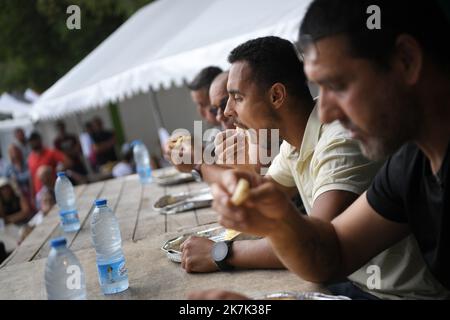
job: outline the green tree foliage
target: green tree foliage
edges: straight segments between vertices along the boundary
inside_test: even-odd
[[[138,9],[152,0],[0,0],[0,93],[6,91],[22,91],[29,87],[39,92],[44,91],[67,72],[97,46],[133,14]],[[81,30],[69,30],[66,25],[66,21],[69,16],[66,12],[68,6],[73,4],[78,5],[81,10]]]

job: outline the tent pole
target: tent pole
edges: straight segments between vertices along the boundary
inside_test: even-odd
[[[153,116],[154,118],[158,129],[161,128],[165,128],[164,124],[160,110],[158,101],[156,96],[156,92],[154,91],[152,87],[150,87],[150,99]]]

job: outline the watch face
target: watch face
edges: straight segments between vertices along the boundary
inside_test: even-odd
[[[212,252],[212,256],[214,261],[222,261],[227,257],[228,251],[228,247],[226,243],[224,242],[217,242],[219,243],[215,243]]]

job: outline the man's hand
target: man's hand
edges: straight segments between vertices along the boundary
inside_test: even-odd
[[[282,191],[278,189],[275,183],[267,180],[257,174],[253,174],[245,171],[229,170],[223,174],[222,178],[220,183],[212,185],[212,193],[214,198],[213,207],[219,214],[219,223],[224,227],[259,236],[270,236],[276,232],[281,224],[286,223],[292,215],[298,215],[298,212],[289,199]],[[231,202],[231,198],[236,188],[238,181],[242,178],[247,180],[250,184],[250,191],[247,200],[239,206],[234,206]]]
[[[194,272],[211,272],[218,271],[218,268],[211,256],[211,250],[213,246],[214,242],[213,241],[203,237],[197,237],[191,236],[181,245],[182,257],[181,267],[189,273]]]
[[[212,290],[208,290],[192,292],[188,294],[188,299],[193,300],[249,300],[250,298],[240,294],[228,291],[213,289]]]
[[[235,167],[242,165],[249,164],[248,147],[248,141],[246,135],[241,131],[233,129],[228,129],[217,134],[214,141],[216,160],[217,164],[223,164]]]
[[[251,139],[249,134],[241,129],[229,129],[219,133],[215,138],[214,143],[215,146],[216,164],[223,164],[237,169],[257,172],[260,166],[258,160],[258,145],[255,139]]]
[[[193,147],[191,143],[191,139],[185,139],[177,143],[177,141],[181,136],[174,136],[169,138],[167,143],[165,147],[166,157],[175,166],[178,171],[183,172],[189,173],[193,170],[195,166],[194,161]]]

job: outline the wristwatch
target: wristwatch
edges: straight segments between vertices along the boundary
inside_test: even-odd
[[[195,181],[200,182],[204,179],[202,179],[201,168],[201,164],[198,164],[194,166],[194,167],[191,171],[192,176],[194,177]]]
[[[233,241],[227,240],[228,241],[224,241],[216,242],[213,246],[211,251],[211,255],[213,259],[213,260],[221,271],[228,271],[234,269],[234,267],[226,262],[227,259],[231,256],[232,248]]]

